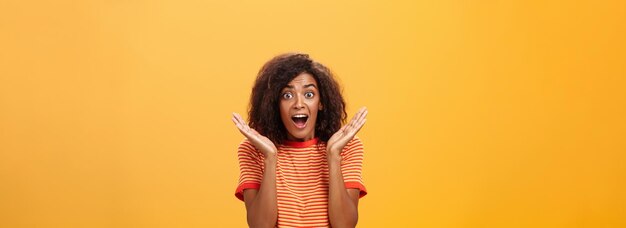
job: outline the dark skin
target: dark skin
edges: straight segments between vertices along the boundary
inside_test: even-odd
[[[344,126],[331,137],[326,144],[327,159],[329,171],[329,219],[332,227],[355,227],[358,220],[358,213],[359,189],[346,189],[344,183],[341,167],[341,152],[348,142],[352,140],[365,123],[368,110],[363,106],[348,124]],[[258,149],[265,155],[265,172],[259,189],[247,189],[243,192],[247,215],[247,220],[250,227],[275,227],[277,218],[276,177],[277,149],[273,142],[250,127],[239,114],[233,113],[233,121],[241,133]],[[289,140],[304,141],[312,139],[315,135],[315,119],[317,115],[317,111],[322,109],[323,105],[319,101],[319,97],[315,80],[310,74],[304,73],[294,78],[283,91],[280,103],[280,112],[283,123],[287,128]],[[309,116],[306,127],[297,128],[291,120],[291,115],[304,113]]]

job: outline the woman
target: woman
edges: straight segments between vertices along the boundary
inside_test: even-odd
[[[363,147],[359,139],[355,136],[365,123],[367,112],[366,108],[361,108],[348,124],[342,127],[346,120],[345,103],[338,85],[329,69],[311,59],[305,54],[284,54],[276,57],[265,64],[259,72],[252,90],[249,109],[249,125],[238,113],[233,113],[232,119],[239,130],[246,138],[239,146],[238,153],[240,168],[239,182],[235,195],[245,202],[249,227],[355,227],[358,219],[358,199],[367,194],[361,178]]]

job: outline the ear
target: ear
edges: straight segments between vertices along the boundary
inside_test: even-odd
[[[323,105],[324,104],[320,103],[318,109],[319,110],[321,110],[319,111],[323,110]]]

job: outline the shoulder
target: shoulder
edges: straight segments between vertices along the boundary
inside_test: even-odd
[[[363,144],[361,140],[356,135],[354,138],[347,143],[342,152],[344,154],[359,153],[363,153]]]
[[[256,156],[259,152],[257,148],[246,138],[245,138],[239,143],[238,148],[238,154],[241,155],[252,155]]]
[[[353,147],[358,147],[356,146],[362,147],[363,145],[363,143],[362,142],[358,136],[355,136],[354,138],[347,143],[346,147],[350,148]]]
[[[243,149],[241,148],[245,149],[256,150],[256,149],[252,143],[246,138],[244,138],[239,144],[238,148]]]

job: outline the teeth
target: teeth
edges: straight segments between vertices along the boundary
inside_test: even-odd
[[[292,116],[294,118],[304,118],[308,116],[304,114],[300,114]]]

